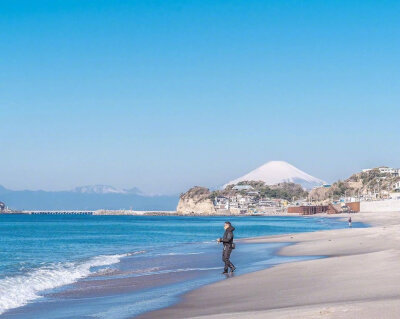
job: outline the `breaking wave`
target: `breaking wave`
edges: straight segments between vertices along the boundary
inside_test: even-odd
[[[4,313],[5,311],[25,305],[29,302],[41,297],[40,292],[51,289],[74,283],[78,280],[93,274],[92,268],[110,265],[118,263],[122,257],[130,256],[145,252],[143,251],[124,254],[108,255],[102,255],[94,257],[84,262],[76,262],[56,263],[33,270],[27,274],[15,276],[7,277],[0,280],[0,314]]]

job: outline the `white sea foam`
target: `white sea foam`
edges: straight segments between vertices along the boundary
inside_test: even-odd
[[[160,254],[158,255],[163,256],[168,256],[183,255],[197,255],[205,253],[203,252],[194,252],[182,253],[178,253],[170,252],[172,253]]]
[[[181,272],[200,271],[204,271],[220,269],[220,267],[208,267],[206,268],[184,268],[174,269],[158,270],[159,268],[140,270],[142,271],[135,271],[139,273],[139,274],[132,276],[134,277],[149,276],[159,274],[179,273]]]
[[[102,255],[94,257],[87,261],[83,262],[72,262],[52,264],[47,266],[36,269],[25,275],[6,277],[0,280],[0,314],[10,309],[25,305],[30,302],[41,297],[40,292],[73,283],[80,279],[88,276],[92,274],[92,268],[110,265],[118,263],[122,257],[143,253],[144,252],[133,252],[133,253],[114,255]]]
[[[141,254],[146,253],[146,250],[140,250],[142,251],[138,251],[127,253],[126,256],[131,256]]]

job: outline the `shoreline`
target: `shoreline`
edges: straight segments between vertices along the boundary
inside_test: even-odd
[[[210,284],[185,294],[178,303],[167,308],[147,313],[137,317],[141,319],[160,318],[197,318],[225,319],[232,318],[353,318],[358,317],[374,319],[378,317],[393,318],[400,317],[400,293],[398,289],[400,282],[400,239],[400,213],[362,213],[352,214],[354,221],[371,225],[367,228],[360,228],[320,231],[316,232],[249,238],[243,241],[250,243],[290,243],[278,251],[279,256],[298,256],[328,257],[282,264],[273,267]],[[316,217],[346,217],[348,216],[328,216],[324,214]]]
[[[2,295],[0,311],[2,318],[55,318],[66,312],[73,313],[78,317],[91,316],[104,312],[117,317],[129,318],[153,310],[175,304],[183,293],[226,278],[221,275],[221,247],[213,240],[221,231],[225,217],[204,217],[110,218],[99,218],[94,225],[92,216],[82,216],[78,219],[74,216],[20,216],[16,218],[3,218],[3,230],[14,224],[20,233],[9,232],[11,237],[24,235],[28,239],[42,238],[41,245],[48,245],[46,251],[37,250],[36,240],[27,240],[31,245],[29,251],[37,251],[32,255],[34,264],[21,274],[12,275],[0,283],[6,285],[4,291],[15,291],[15,282],[18,282],[19,299],[15,300],[12,293]],[[240,230],[236,237],[246,238],[295,232],[314,231],[322,229],[334,229],[344,227],[344,223],[337,219],[286,217],[258,217],[235,217],[229,218]],[[284,245],[280,244],[243,244],[234,256],[234,261],[239,270],[235,275],[253,272],[277,264],[302,259],[295,257],[277,257],[276,252]],[[28,220],[36,231],[26,233],[24,227],[18,227],[21,222],[24,226]],[[10,260],[13,261],[14,251],[25,250],[26,245],[18,246],[10,250]],[[46,240],[48,233],[54,238],[53,232],[62,240]],[[64,283],[54,279],[61,270]],[[197,236],[188,237],[189,226]],[[109,258],[116,258],[121,259],[117,262],[108,262]],[[81,238],[92,238],[89,244]],[[4,268],[3,274],[7,274],[8,268]],[[65,245],[69,248],[64,255]],[[49,289],[42,289],[44,283]],[[74,235],[64,240],[68,234]],[[47,258],[44,264],[42,258]],[[163,235],[157,237],[161,231]]]

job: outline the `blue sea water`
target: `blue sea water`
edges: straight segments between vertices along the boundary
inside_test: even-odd
[[[228,217],[131,216],[23,215],[0,215],[0,318],[129,318],[147,311],[166,306],[177,300],[182,293],[208,283],[223,279],[220,273],[222,268],[221,247],[214,240],[223,234],[223,223]],[[229,219],[236,228],[235,239],[250,237],[290,233],[306,232],[347,227],[346,223],[339,219],[312,217],[246,217],[229,217]],[[238,269],[238,274],[259,270],[278,263],[301,259],[276,256],[275,252],[285,244],[240,244],[231,256]],[[354,227],[364,226],[354,223]]]

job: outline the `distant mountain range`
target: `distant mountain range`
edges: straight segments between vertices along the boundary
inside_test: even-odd
[[[225,184],[224,188],[228,185],[232,184],[236,184],[243,181],[263,181],[267,185],[274,185],[285,182],[290,182],[301,185],[305,189],[312,189],[313,187],[320,186],[325,182],[318,178],[312,176],[304,172],[292,165],[286,162],[282,161],[271,161],[244,175]]]
[[[145,195],[137,188],[127,189],[118,189],[114,187],[106,185],[92,185],[75,188],[69,191],[45,191],[19,190],[21,191],[10,190],[0,185],[0,201],[5,202],[10,208],[20,210],[56,210],[60,209],[73,210],[78,210],[85,209],[89,210],[106,209],[123,209],[144,210],[175,210],[179,199],[179,195],[163,196],[151,196]]]
[[[83,186],[74,188],[72,191],[77,193],[94,194],[132,194],[143,195],[143,194],[140,190],[140,189],[135,187],[130,189],[119,189],[112,186],[106,185],[90,185],[86,186]]]

